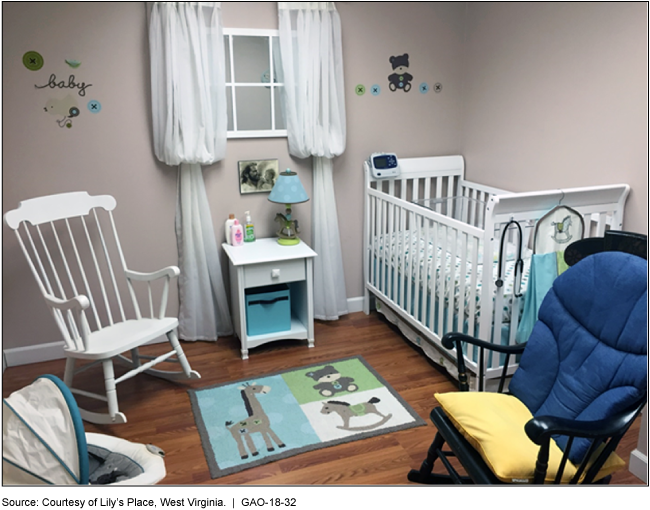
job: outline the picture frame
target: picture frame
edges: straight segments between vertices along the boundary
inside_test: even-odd
[[[262,193],[270,193],[279,175],[279,163],[277,159],[263,159],[259,160],[244,160],[238,162],[239,185],[241,194]]]

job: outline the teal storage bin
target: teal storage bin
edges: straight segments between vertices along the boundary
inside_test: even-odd
[[[284,284],[277,285],[250,289],[246,290],[246,318],[247,332],[248,336],[267,334],[291,330],[291,314],[290,293],[288,285]]]

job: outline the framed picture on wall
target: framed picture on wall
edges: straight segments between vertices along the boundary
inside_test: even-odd
[[[265,159],[261,160],[247,160],[238,162],[240,194],[259,193],[264,192],[269,193],[273,187],[279,175],[279,165],[277,159]]]

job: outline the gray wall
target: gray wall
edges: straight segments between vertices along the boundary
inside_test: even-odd
[[[466,21],[463,108],[463,137],[462,152],[466,158],[468,176],[476,181],[515,191],[607,184],[626,182],[632,187],[625,213],[625,229],[648,233],[648,81],[647,3],[606,3],[519,3],[479,2],[470,4]]]
[[[626,228],[647,233],[647,33],[645,4],[548,4],[401,2],[338,2],[343,34],[348,138],[346,152],[335,161],[335,183],[345,267],[347,297],[362,296],[362,161],[373,151],[395,151],[402,157],[463,153],[467,159],[468,175],[477,181],[518,190],[626,182],[633,188],[626,212]],[[116,217],[129,265],[138,270],[151,270],[177,262],[174,226],[176,171],[158,162],[152,152],[147,27],[144,3],[3,3],[3,213],[16,207],[20,200],[46,194],[77,190],[113,194],[118,202]],[[290,157],[285,139],[229,140],[226,159],[203,170],[216,233],[220,241],[226,216],[251,210],[260,236],[273,236],[276,205],[269,203],[265,194],[239,195],[237,160],[277,158],[281,167],[297,170],[307,190],[311,189],[311,162]],[[59,341],[57,333],[10,230],[3,225],[3,349]],[[72,129],[61,128],[43,109],[47,99],[65,97],[64,91],[33,88],[46,83],[51,73],[91,83]],[[224,26],[240,28],[278,28],[275,2],[226,2],[222,4]],[[414,87],[409,93],[388,91],[389,57],[409,53]],[[47,64],[39,71],[29,71],[22,65],[22,55],[31,49],[41,52]],[[310,237],[311,202],[294,207],[308,241]],[[354,94],[356,84],[382,86],[379,96]],[[417,89],[422,82],[443,84],[442,92],[422,94]],[[101,101],[102,111],[94,116],[83,109],[89,97]],[[63,59],[80,59],[81,67],[71,71]],[[172,294],[170,313],[177,310],[177,295]]]

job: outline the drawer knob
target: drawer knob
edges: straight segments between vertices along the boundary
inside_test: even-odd
[[[279,278],[280,276],[280,269],[272,269],[271,273],[271,277],[274,278]]]

